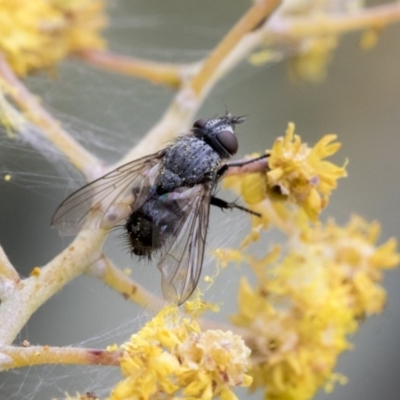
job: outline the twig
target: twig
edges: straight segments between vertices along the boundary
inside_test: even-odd
[[[208,76],[210,72],[221,71],[221,67],[218,63],[218,59],[222,58],[222,63],[226,64],[229,58],[234,58],[228,64],[235,64],[253,49],[265,42],[272,44],[284,41],[325,34],[336,34],[375,27],[380,28],[386,25],[400,20],[400,5],[395,3],[361,10],[357,12],[333,15],[323,14],[305,17],[275,15],[273,19],[267,23],[263,27],[252,32],[248,31],[241,40],[247,44],[236,46],[236,56],[229,54],[222,55],[220,49],[229,52],[228,46],[230,41],[227,36],[215,50],[215,58],[209,57],[207,61],[210,65],[204,64],[201,73]],[[190,64],[174,64],[162,63],[125,56],[99,50],[90,50],[76,54],[85,61],[100,68],[146,79],[153,83],[162,84],[176,88],[182,85],[183,81],[195,73],[202,63]],[[244,21],[257,27],[254,17],[262,21],[261,15],[255,12]],[[201,85],[200,81],[204,79],[198,73],[194,86]],[[239,32],[239,28],[236,32],[231,31],[232,37]],[[236,43],[237,38],[233,38],[232,43]],[[213,80],[208,77],[208,84]]]
[[[390,23],[400,20],[400,4],[398,3],[384,5],[363,9],[353,13],[339,14],[335,15],[323,14],[317,16],[301,17],[287,17],[276,16],[265,25],[264,34],[264,38],[269,42],[275,42],[281,37],[293,39],[299,39],[310,36],[315,36],[327,34],[337,34],[357,30],[371,28],[381,28]]]
[[[199,73],[196,75],[191,84],[192,89],[197,96],[199,96],[209,82],[211,77],[220,66],[223,61],[245,35],[256,27],[269,15],[273,12],[276,7],[280,4],[280,0],[256,0],[253,5],[235,25],[223,39],[214,49],[204,63]]]
[[[45,364],[80,364],[95,365],[118,366],[119,360],[122,355],[122,351],[109,351],[101,349],[89,349],[69,347],[34,346],[28,347],[6,346],[0,346],[0,371],[4,371],[13,368],[19,368],[29,366]]]
[[[134,57],[121,55],[101,50],[88,50],[77,53],[78,57],[89,64],[109,71],[146,79],[155,84],[162,84],[176,89],[180,87],[186,76],[189,76],[192,70],[198,68],[196,63],[192,65],[164,63],[140,59]]]
[[[99,160],[76,141],[60,126],[60,122],[56,120],[43,108],[38,100],[15,75],[4,58],[0,53],[0,77],[12,88],[8,94],[13,100],[34,124],[39,127],[44,136],[49,140],[69,159],[71,163],[83,173],[90,180],[94,178],[102,164]]]
[[[87,274],[100,279],[105,283],[118,292],[122,294],[125,299],[129,299],[142,307],[155,312],[159,311],[165,306],[166,302],[163,300],[153,295],[132,279],[124,272],[113,264],[110,259],[103,255],[101,259],[95,263],[87,270]]]

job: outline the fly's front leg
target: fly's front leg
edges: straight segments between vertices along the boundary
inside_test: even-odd
[[[230,169],[236,168],[239,169],[246,166],[247,165],[254,164],[258,162],[261,162],[269,157],[269,154],[265,154],[261,156],[253,159],[241,161],[232,162],[224,164],[217,172],[217,176],[218,180],[220,178]],[[265,169],[268,169],[268,165],[266,162]],[[251,172],[255,172],[253,171],[248,171]]]
[[[246,208],[239,205],[233,202],[228,202],[222,199],[212,196],[211,199],[210,204],[218,207],[222,209],[231,209],[235,208],[248,213],[254,215],[261,218],[261,214],[258,213]]]

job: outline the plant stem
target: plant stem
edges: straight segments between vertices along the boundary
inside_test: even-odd
[[[107,51],[97,50],[87,50],[77,54],[78,57],[89,64],[109,71],[146,79],[154,84],[162,84],[175,89],[181,86],[184,76],[188,74],[193,67],[192,65],[164,63],[140,59],[133,57],[116,54]]]
[[[209,81],[210,76],[212,76],[226,57],[247,33],[251,31],[259,25],[265,18],[271,14],[280,3],[280,0],[256,0],[253,5],[235,25],[214,49],[204,63],[199,73],[196,75],[191,84],[192,89],[197,96],[200,95],[206,85]]]
[[[314,15],[302,17],[277,16],[275,19],[265,26],[264,38],[271,42],[275,42],[280,37],[284,37],[292,39],[300,39],[305,37],[329,34],[338,34],[358,30],[372,28],[382,28],[386,25],[400,20],[400,4],[398,3],[384,5],[363,9],[353,13],[344,13],[335,15],[323,14],[316,16]]]
[[[111,366],[119,366],[119,360],[122,355],[122,351],[109,351],[101,349],[88,349],[68,347],[34,346],[29,347],[3,346],[0,349],[0,371],[4,371],[13,368],[19,368],[29,366],[45,364],[60,364],[64,365],[69,364],[104,365]]]
[[[100,279],[114,290],[122,294],[124,298],[132,301],[144,308],[156,312],[160,311],[165,306],[166,302],[163,300],[153,295],[132,279],[123,271],[115,266],[104,254],[99,261],[95,263],[87,270],[87,274]]]

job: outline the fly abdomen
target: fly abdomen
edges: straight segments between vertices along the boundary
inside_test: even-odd
[[[166,243],[176,232],[183,214],[176,201],[169,199],[165,195],[150,198],[137,210],[131,214],[126,223],[126,227],[131,245],[131,250],[134,254],[142,257],[146,257],[150,259],[152,255],[163,247]]]
[[[139,210],[131,214],[127,221],[126,226],[130,241],[131,245],[131,251],[135,254],[139,256],[146,257],[150,259],[153,249],[153,223],[151,219],[139,209]]]

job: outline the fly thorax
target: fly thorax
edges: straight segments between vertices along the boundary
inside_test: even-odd
[[[170,149],[167,156],[164,161],[162,177],[161,178],[163,184],[170,187],[176,185],[175,187],[184,186],[189,186],[211,180],[215,175],[217,169],[221,163],[221,158],[213,148],[203,140],[190,135],[179,139]]]

